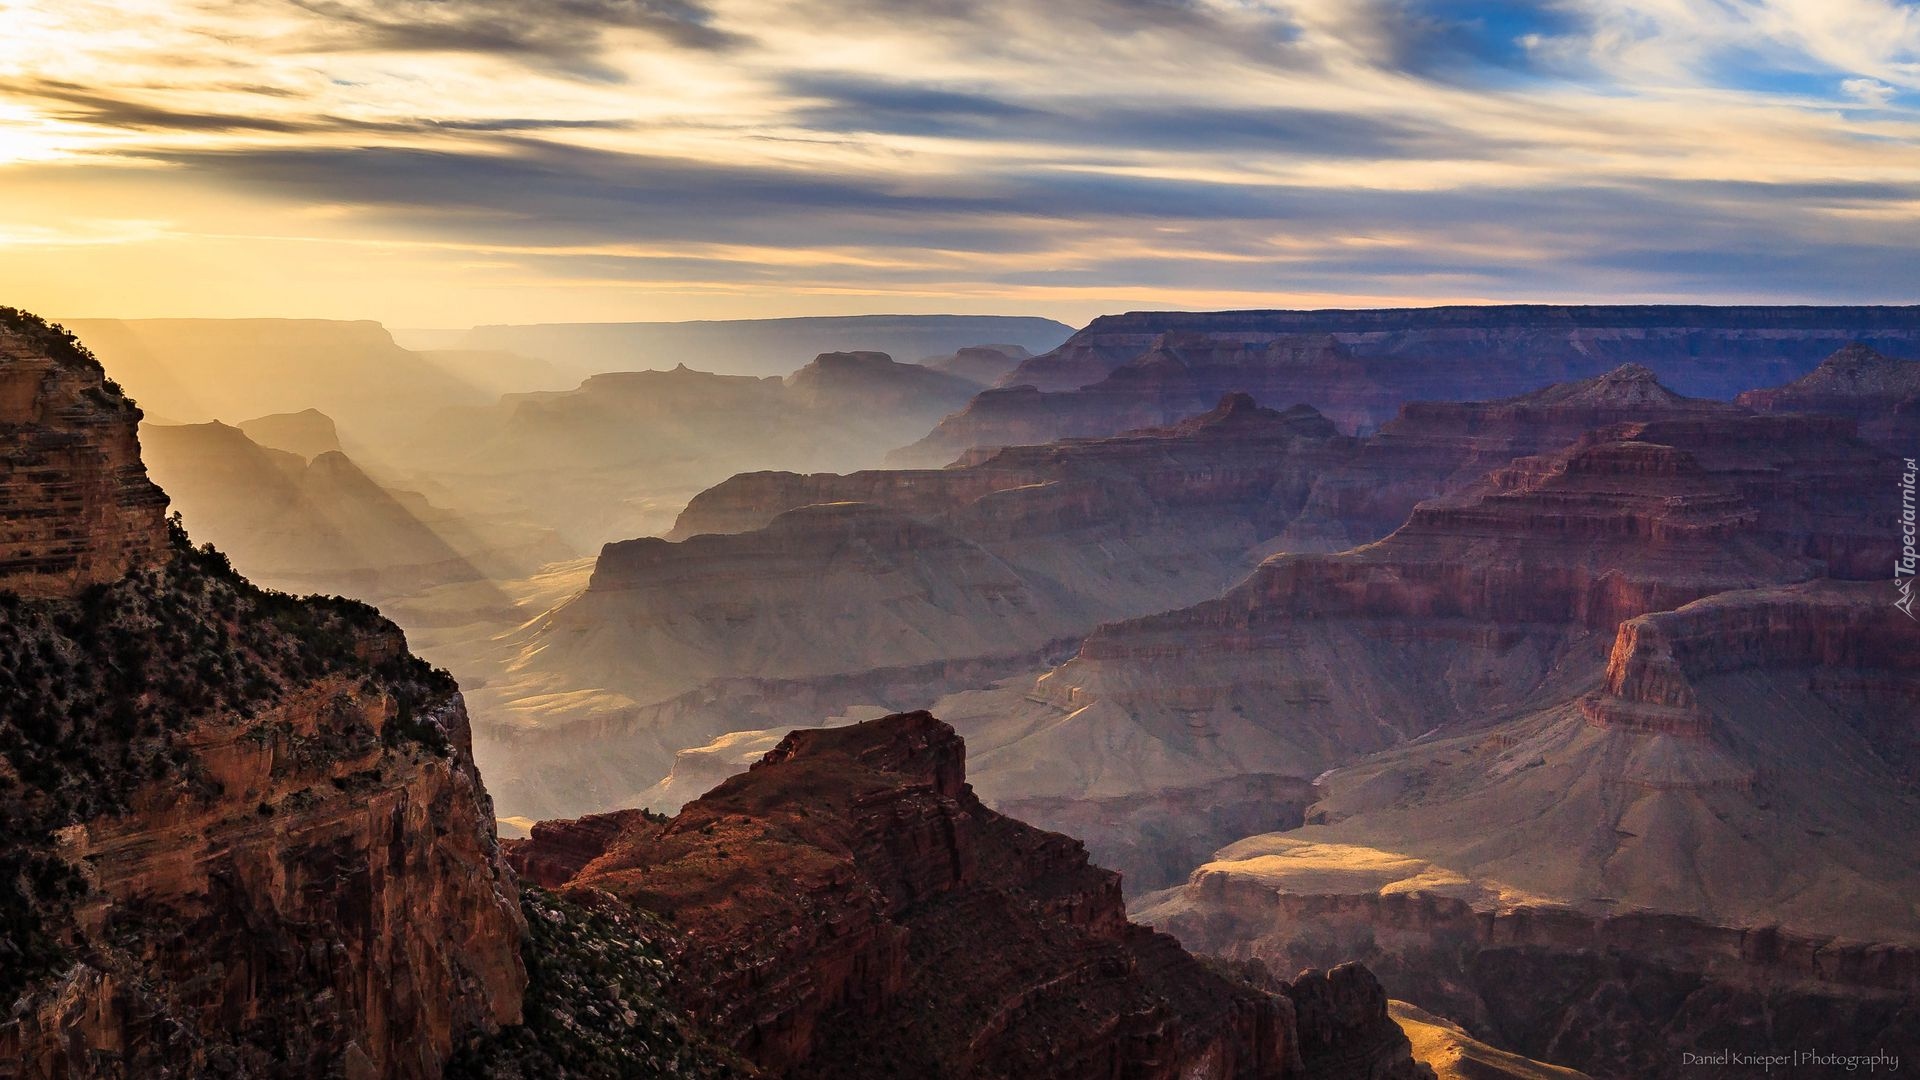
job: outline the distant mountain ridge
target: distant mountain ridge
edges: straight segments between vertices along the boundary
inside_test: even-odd
[[[1507,306],[1305,311],[1135,312],[1099,318],[1055,350],[1027,360],[918,443],[895,453],[898,465],[941,465],[971,448],[1041,442],[1064,436],[1096,436],[1177,419],[1231,391],[1244,391],[1269,404],[1309,403],[1348,430],[1366,432],[1389,420],[1408,401],[1486,400],[1510,396],[1545,384],[1587,378],[1625,364],[1642,364],[1677,394],[1726,400],[1747,389],[1798,379],[1830,353],[1855,342],[1898,356],[1920,352],[1920,307]]]
[[[500,349],[544,360],[577,375],[641,368],[671,368],[683,362],[697,368],[730,374],[784,375],[793,369],[794,357],[836,351],[885,352],[904,362],[951,354],[983,342],[1008,343],[1038,353],[1058,346],[1074,332],[1071,326],[1041,317],[968,315],[864,315],[732,320],[481,325],[468,330],[397,330],[396,337],[414,348]]]

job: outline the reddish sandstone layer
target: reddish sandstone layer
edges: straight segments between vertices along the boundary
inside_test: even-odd
[[[1857,422],[1861,436],[1901,455],[1913,454],[1920,445],[1920,362],[1892,358],[1857,342],[1834,353],[1809,374],[1783,386],[1749,391],[1738,396],[1739,403],[1757,411],[1811,413],[1850,417]],[[1910,344],[1904,351],[1910,355],[1917,351]]]
[[[948,726],[917,712],[845,728],[795,732],[749,772],[724,783],[662,826],[627,816],[609,839],[605,820],[543,825],[509,855],[530,874],[579,895],[597,889],[671,919],[681,936],[682,989],[691,1015],[774,1076],[891,1075],[1223,1077],[1416,1076],[1402,1051],[1396,1072],[1300,1071],[1321,1045],[1302,1046],[1294,1032],[1291,1002],[1212,973],[1165,938],[1127,923],[1115,875],[1090,866],[1079,842],[1029,827],[983,808],[965,782],[964,745]],[[1389,1038],[1338,1012],[1352,1003],[1341,997],[1328,1006],[1338,1021]],[[596,846],[603,852],[570,875],[565,872]]]
[[[164,559],[166,494],[149,481],[140,460],[137,433],[140,411],[106,379],[100,364],[62,332],[12,309],[0,309],[0,591],[35,597],[71,595],[87,585],[115,580],[132,568],[152,565]]]

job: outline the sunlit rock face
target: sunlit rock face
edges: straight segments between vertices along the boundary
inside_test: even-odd
[[[87,586],[116,580],[131,569],[154,566],[166,559],[165,494],[148,479],[140,460],[137,433],[140,411],[108,380],[98,362],[65,333],[15,309],[0,309],[0,590],[33,597],[69,596]]]
[[[1857,339],[1902,356],[1920,354],[1920,308],[1612,307],[1486,306],[1366,311],[1139,312],[1099,318],[1056,350],[1030,359],[898,457],[900,465],[938,465],[973,447],[1039,442],[1065,435],[1098,435],[1172,419],[1228,390],[1243,390],[1272,405],[1310,404],[1350,431],[1378,428],[1408,401],[1496,399],[1554,383],[1591,377],[1626,363],[1643,364],[1680,393],[1724,399],[1754,387],[1778,384],[1807,373],[1820,358]]]
[[[15,316],[0,359],[6,409],[0,475],[14,482],[5,519],[18,545],[58,538],[57,555],[12,560],[0,584],[0,962],[0,995],[12,1005],[0,1028],[0,1055],[21,1077],[262,1075],[437,1077],[457,1047],[520,1016],[523,928],[512,876],[499,861],[490,801],[473,765],[464,704],[451,679],[408,654],[401,632],[364,604],[263,592],[161,520],[165,497],[144,478],[133,430],[139,414],[68,341]],[[54,494],[21,493],[18,480]]]
[[[965,745],[951,728],[925,713],[895,715],[846,728],[793,732],[756,764],[664,821],[633,813],[537,825],[530,840],[511,842],[510,858],[532,879],[572,895],[597,891],[670,920],[679,935],[680,990],[691,1016],[773,1076],[1246,1077],[1413,1078],[1429,1074],[1413,1063],[1373,976],[1350,966],[1262,989],[1195,960],[1167,938],[1127,922],[1115,874],[1090,865],[1083,847],[1069,837],[1037,830],[984,808],[965,782]]]
[[[1798,412],[1850,417],[1856,421],[1861,437],[1905,456],[1920,451],[1920,361],[1893,358],[1858,342],[1835,352],[1810,373],[1783,386],[1748,391],[1738,396],[1739,403],[1760,412]],[[1920,355],[1920,349],[1906,344],[1902,355]]]

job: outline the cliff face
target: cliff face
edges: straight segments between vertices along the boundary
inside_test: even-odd
[[[1856,421],[1862,437],[1897,453],[1910,454],[1920,442],[1920,362],[1891,358],[1866,345],[1856,343],[1836,351],[1809,374],[1784,386],[1746,391],[1737,399],[1740,404],[1761,412],[1815,413],[1851,417]],[[1903,351],[1914,353],[1912,345]]]
[[[1462,494],[1426,501],[1387,539],[1339,554],[1278,554],[1224,595],[1191,607],[1103,626],[1087,637],[1075,657],[1032,683],[955,696],[940,706],[977,746],[976,783],[994,805],[1020,806],[1042,825],[1070,827],[1080,810],[1119,801],[1171,824],[1192,819],[1176,799],[1156,808],[1156,796],[1266,773],[1303,780],[1401,742],[1563,705],[1598,686],[1619,623],[1722,592],[1856,571],[1878,577],[1893,558],[1882,519],[1887,457],[1850,437],[1844,422],[1798,417],[1756,417],[1720,406],[1668,420],[1614,426],[1557,453],[1516,460]],[[1099,857],[1152,867],[1125,838],[1089,831]]]
[[[583,708],[649,710],[725,677],[780,680],[866,677],[867,691],[847,704],[924,704],[930,680],[907,673],[933,664],[962,671],[1037,652],[1107,620],[1191,603],[1232,584],[1256,564],[1261,548],[1299,512],[1312,477],[1352,447],[1312,410],[1273,411],[1234,395],[1180,424],[1099,440],[1007,449],[960,468],[899,472],[742,474],[700,495],[683,513],[673,541],[645,538],[606,546],[586,591],[510,638],[520,650],[509,678],[480,691],[476,701],[535,710],[546,725],[594,723]],[[675,719],[671,746],[636,719],[618,737],[630,784],[606,795],[624,799],[662,779],[678,751],[752,726],[737,702],[710,695],[705,717]],[[604,733],[583,726],[548,743],[581,774],[597,774]],[[768,717],[767,727],[820,722],[824,715]],[[516,752],[509,768],[536,767],[531,755]],[[571,813],[623,804],[611,801],[568,806]]]
[[[1915,782],[1920,627],[1892,607],[1886,582],[1821,582],[1726,593],[1625,621],[1616,632],[1603,679],[1591,693],[1495,724],[1390,751],[1323,777],[1305,827],[1230,844],[1180,888],[1148,900],[1141,916],[1198,948],[1260,957],[1281,968],[1351,956],[1379,971],[1389,991],[1460,1020],[1496,1044],[1608,1077],[1684,1075],[1677,1053],[1711,1030],[1739,1049],[1823,1043],[1910,1051],[1920,976],[1920,924],[1910,900],[1920,861],[1906,840],[1920,824]]]
[[[68,335],[16,310],[0,308],[0,590],[36,597],[68,595],[85,586],[116,580],[131,569],[153,566],[166,558],[165,494],[148,480],[140,460],[137,435],[140,412],[105,376],[101,366]]]
[[[1398,528],[1422,499],[1463,492],[1515,458],[1555,452],[1595,429],[1626,423],[1691,418],[1721,421],[1737,411],[1725,403],[1679,395],[1661,384],[1652,370],[1641,365],[1625,365],[1593,378],[1557,384],[1514,397],[1485,401],[1417,401],[1408,403],[1374,435],[1360,442],[1354,454],[1316,476],[1308,502],[1285,536],[1291,549],[1341,548],[1373,541]]]
[[[1513,307],[1492,306],[1366,311],[1143,312],[1099,318],[1055,351],[1032,358],[1000,380],[1003,390],[988,391],[916,445],[900,452],[901,464],[938,464],[971,447],[1043,441],[1062,435],[1096,435],[1172,418],[1141,418],[1179,402],[1241,389],[1273,404],[1309,403],[1350,429],[1371,429],[1391,419],[1402,404],[1414,400],[1490,400],[1556,382],[1592,377],[1624,363],[1644,364],[1681,392],[1725,399],[1751,387],[1786,381],[1807,372],[1819,358],[1854,340],[1909,355],[1920,342],[1920,308]]]
[[[311,459],[256,443],[242,429],[215,422],[201,425],[142,425],[144,460],[194,534],[216,544],[249,578],[271,588],[349,594],[380,602],[438,585],[523,575],[570,553],[549,530],[487,522],[483,527],[457,513],[433,506],[422,496],[381,486],[340,450],[326,450]]]
[[[664,824],[631,814],[538,825],[531,840],[511,843],[509,856],[530,877],[574,897],[604,894],[666,918],[675,928],[681,992],[692,1017],[759,1067],[776,1076],[881,1075],[1228,1077],[1417,1077],[1397,1030],[1378,1027],[1365,972],[1311,973],[1304,988],[1274,995],[1204,967],[1167,938],[1127,923],[1115,875],[1090,866],[1079,843],[987,811],[966,786],[963,742],[945,724],[919,713],[897,715],[848,728],[794,732],[747,773],[727,781]],[[1296,1000],[1313,1020],[1311,1036],[1295,1025]]]
[[[512,877],[499,862],[488,797],[473,766],[464,705],[450,679],[409,655],[400,632],[363,604],[262,593],[209,550],[195,551],[159,521],[164,498],[143,478],[133,426],[138,414],[80,354],[28,352],[13,337],[0,365],[10,411],[0,461],[18,505],[46,507],[47,518],[8,513],[68,539],[75,556],[66,571],[0,579],[0,958],[0,992],[11,1006],[0,1026],[0,1071],[10,1076],[309,1075],[435,1077],[458,1045],[519,1017],[522,925]],[[74,499],[71,476],[36,457],[50,443],[66,462],[91,463]]]

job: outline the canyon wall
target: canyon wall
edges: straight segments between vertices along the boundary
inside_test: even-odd
[[[755,765],[663,822],[632,813],[541,825],[509,855],[529,877],[570,895],[599,891],[666,918],[676,929],[688,1012],[771,1076],[898,1075],[1390,1078],[1423,1076],[1389,1019],[1377,982],[1359,968],[1307,973],[1276,995],[1195,960],[1168,938],[1127,923],[1116,876],[1090,865],[1081,844],[985,810],[965,782],[965,746],[950,728],[924,713],[896,715],[847,728],[795,732]]]
[[[1098,318],[1056,350],[1030,359],[895,459],[905,465],[940,465],[972,447],[1042,442],[1064,435],[1097,435],[1168,420],[1225,391],[1246,391],[1270,405],[1311,404],[1350,431],[1368,431],[1390,420],[1403,403],[1420,400],[1489,400],[1598,374],[1625,363],[1644,364],[1681,393],[1726,399],[1746,390],[1797,379],[1830,353],[1857,340],[1902,355],[1920,351],[1920,307],[1586,307],[1486,306],[1364,311],[1139,312]]]
[[[7,526],[33,531],[14,545],[60,540],[60,556],[13,557],[0,581],[0,957],[0,991],[11,1006],[0,1025],[0,1075],[20,1078],[194,1076],[436,1077],[462,1044],[520,1018],[523,930],[513,875],[500,863],[490,802],[473,764],[466,712],[451,679],[408,654],[403,635],[368,606],[336,598],[302,600],[253,588],[212,549],[196,550],[160,519],[166,498],[144,478],[134,430],[139,413],[71,341],[32,318],[10,314],[0,342],[0,473],[8,482]]]

